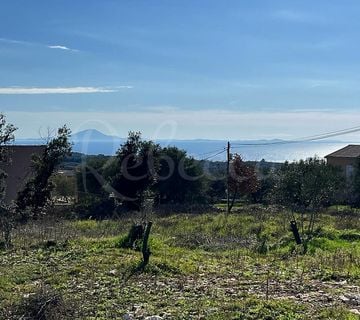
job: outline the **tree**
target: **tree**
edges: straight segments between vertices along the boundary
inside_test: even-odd
[[[344,178],[339,169],[333,166],[327,165],[325,161],[315,157],[291,163],[286,162],[277,172],[277,174],[273,196],[276,203],[284,205],[292,210],[303,213],[307,211],[311,213],[308,232],[312,232],[314,227],[315,217],[321,208],[329,205],[335,201],[337,195],[344,185]]]
[[[24,189],[19,192],[16,202],[17,208],[23,219],[27,219],[29,213],[32,217],[38,215],[41,211],[51,200],[51,192],[54,186],[51,181],[50,178],[59,164],[62,162],[65,157],[71,153],[71,143],[69,140],[71,132],[65,125],[64,127],[59,128],[55,137],[48,142],[43,153],[40,155],[33,155],[32,164],[34,172],[34,176],[26,183]]]
[[[14,133],[17,129],[14,125],[7,123],[6,118],[3,114],[0,113],[0,162],[2,166],[7,163],[10,159],[8,151],[8,149],[4,147],[5,145],[14,140]],[[5,180],[7,176],[5,171],[1,168],[0,169],[0,190],[1,200],[2,202],[4,195],[5,197]]]
[[[116,158],[102,155],[97,155],[95,156],[86,156],[82,161],[80,168],[81,170],[77,172],[76,179],[78,195],[78,201],[75,206],[75,210],[79,218],[83,218],[88,219],[88,218],[101,219],[108,218],[112,216],[116,207],[114,199],[110,195],[114,194],[114,190],[111,190],[109,180],[116,175]]]
[[[259,187],[256,192],[251,194],[251,199],[252,197],[253,202],[267,204],[271,201],[272,193],[274,189],[275,181],[275,176],[276,169],[279,164],[266,163],[265,160],[262,160],[256,164],[256,169],[257,175],[259,182]]]
[[[76,181],[75,177],[67,177],[61,174],[57,174],[52,178],[52,182],[54,185],[54,194],[58,197],[64,198],[67,201],[73,197],[74,197],[76,188]]]
[[[128,139],[117,152],[116,159],[116,174],[110,181],[111,185],[116,191],[115,196],[124,204],[127,209],[141,211],[147,193],[150,193],[157,180],[157,176],[159,168],[159,162],[160,146],[151,141],[141,140],[141,132],[129,132]]]
[[[348,184],[346,189],[347,193],[347,202],[359,207],[360,203],[360,160],[358,160],[355,167],[354,174],[351,178],[350,183]]]
[[[219,177],[214,180],[212,180],[208,182],[207,193],[210,198],[210,201],[213,203],[220,201],[226,197],[226,179],[223,177]]]
[[[259,187],[259,182],[256,175],[254,168],[246,164],[242,159],[240,155],[235,154],[230,164],[229,185],[229,192],[232,193],[232,199],[230,205],[230,212],[233,207],[235,201],[238,195],[249,195],[257,191]]]
[[[109,195],[104,188],[104,183],[103,183],[104,177],[111,177],[115,175],[115,169],[110,172],[105,172],[108,165],[113,162],[110,157],[102,155],[98,155],[96,156],[86,156],[79,167],[81,169],[77,173],[77,188],[80,194],[80,199],[84,196],[86,197],[88,194],[101,197],[108,197]],[[103,179],[100,179],[101,176]]]
[[[187,155],[186,151],[178,149],[177,147],[169,147],[161,149],[160,164],[159,178],[155,188],[159,194],[159,199],[160,203],[169,203],[180,204],[196,202],[203,202],[205,198],[204,185],[204,174],[200,163],[193,158],[188,156]]]
[[[5,242],[5,246],[8,247],[11,245],[11,232],[14,226],[15,222],[15,217],[13,209],[11,205],[5,204],[4,199],[6,188],[6,183],[5,183],[7,175],[5,171],[1,167],[9,161],[10,161],[10,156],[8,152],[8,149],[3,146],[14,140],[14,133],[17,129],[14,125],[7,123],[5,116],[2,114],[0,114],[0,165],[1,163],[0,172],[0,225],[3,235]]]

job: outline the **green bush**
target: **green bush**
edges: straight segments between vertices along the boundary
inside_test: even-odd
[[[114,201],[110,199],[102,197],[89,196],[85,196],[80,199],[80,202],[75,205],[74,209],[79,219],[97,219],[99,220],[107,218],[112,217],[115,208]]]

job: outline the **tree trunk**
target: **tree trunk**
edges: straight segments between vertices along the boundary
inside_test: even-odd
[[[143,261],[142,265],[143,269],[149,262],[149,260],[151,253],[150,249],[148,246],[148,241],[152,225],[152,223],[153,222],[149,221],[146,226],[145,229],[143,241],[142,251],[143,257]]]
[[[302,242],[297,226],[296,221],[295,222],[294,220],[290,222],[290,226],[294,236],[295,240],[298,245],[303,243]]]
[[[313,232],[315,223],[315,217],[316,213],[315,212],[311,212],[311,217],[310,219],[308,231],[308,232],[310,236]]]
[[[230,213],[234,205],[235,200],[238,193],[237,187],[234,192],[232,200],[229,207],[229,213]]]
[[[8,249],[10,249],[12,246],[12,236],[11,238],[12,232],[12,227],[10,223],[5,223],[3,234],[4,233],[5,248]]]

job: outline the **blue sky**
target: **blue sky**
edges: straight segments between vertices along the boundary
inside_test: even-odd
[[[360,125],[360,51],[360,2],[356,0],[280,1],[273,0],[231,1],[109,1],[78,0],[74,1],[31,1],[5,0],[0,3],[0,110],[19,127],[18,137],[37,137],[42,130],[66,123],[75,131],[93,127],[107,133],[125,136],[129,130],[141,130],[147,138],[170,138],[252,139],[297,137]]]

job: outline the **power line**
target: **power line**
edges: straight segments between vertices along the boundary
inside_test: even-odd
[[[357,126],[349,128],[339,130],[326,133],[310,136],[304,137],[299,139],[307,140],[305,139],[315,139],[319,137],[321,137],[325,135],[340,135],[350,133],[353,131],[355,132],[360,130],[360,126]]]
[[[221,151],[214,154],[205,158],[198,160],[200,161],[204,161],[212,158],[225,152],[226,152],[226,149],[225,149],[221,150]]]
[[[358,127],[354,127],[346,129],[335,131],[317,135],[304,137],[302,138],[291,140],[287,140],[271,142],[257,143],[232,143],[233,146],[257,146],[276,145],[291,144],[296,143],[307,142],[316,141],[328,138],[333,137],[339,136],[351,133],[359,132],[360,130],[360,126],[356,126]]]
[[[225,150],[225,147],[224,147],[211,151],[203,153],[197,155],[197,157],[200,157],[211,154],[221,151]]]
[[[358,128],[354,128],[340,131],[327,134],[322,135],[324,136],[315,137],[311,139],[308,139],[308,141],[315,141],[331,137],[334,137],[343,135],[351,133],[359,132],[360,131],[360,127],[356,127]],[[306,141],[305,139],[304,141]]]

